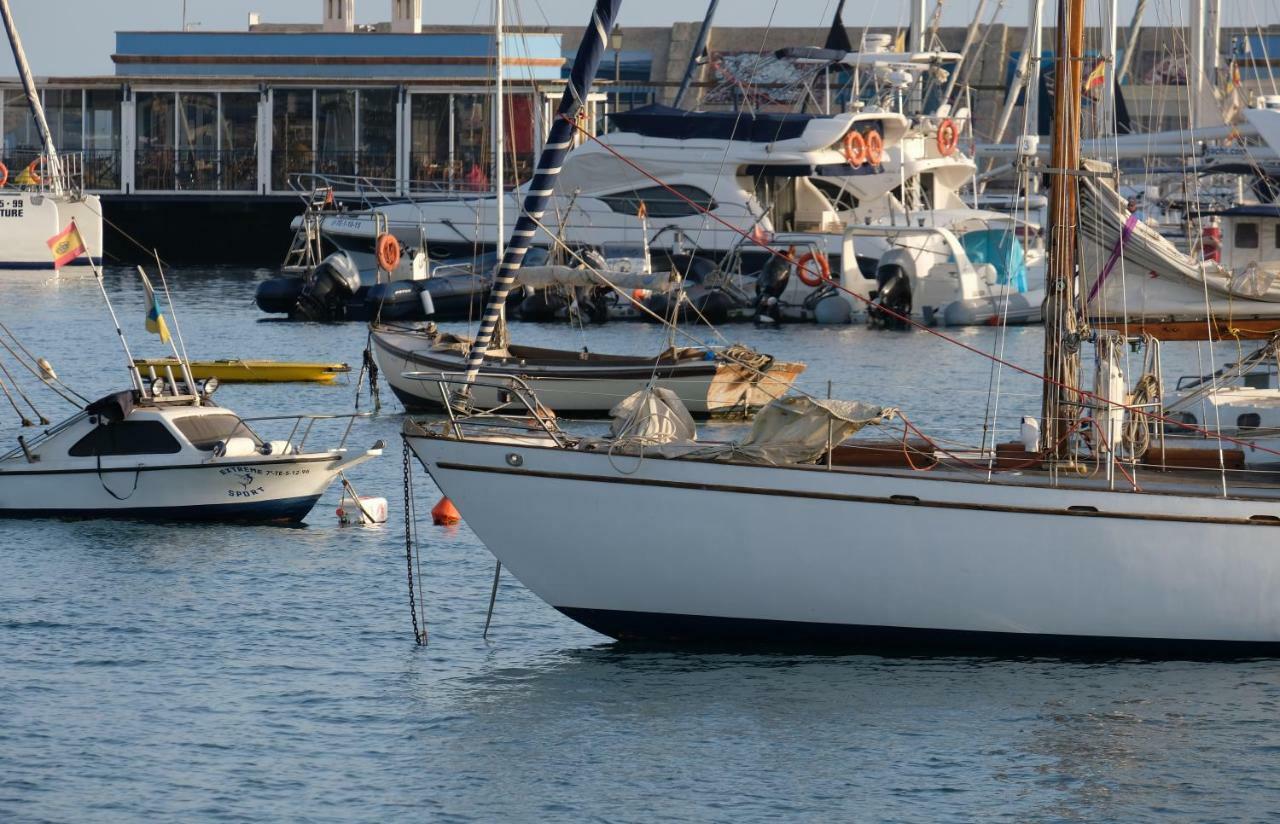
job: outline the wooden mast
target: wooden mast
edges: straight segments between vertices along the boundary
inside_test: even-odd
[[[1079,416],[1079,322],[1075,302],[1079,200],[1080,134],[1082,75],[1082,56],[1084,40],[1084,0],[1060,0],[1057,19],[1055,59],[1055,102],[1051,158],[1050,229],[1045,310],[1045,374],[1048,379],[1043,386],[1043,449],[1050,460],[1068,460],[1071,450],[1068,435]]]

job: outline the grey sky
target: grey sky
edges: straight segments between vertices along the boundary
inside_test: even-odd
[[[181,23],[183,0],[10,0],[34,73],[59,76],[111,74],[115,30],[178,30]],[[259,11],[266,22],[316,22],[323,8],[318,0],[187,0],[187,20],[205,30],[244,30],[248,12]],[[771,17],[777,26],[812,26],[829,24],[836,0],[721,0],[719,23],[738,26],[767,25]],[[620,26],[669,25],[672,21],[700,19],[705,0],[634,0],[623,5]],[[571,25],[584,22],[592,0],[508,0],[509,17],[514,23],[521,15],[525,22]],[[484,24],[491,19],[492,0],[424,0],[424,19],[429,24]],[[892,25],[905,21],[907,4],[901,0],[854,0],[846,6],[845,21],[852,31],[859,24]],[[1266,25],[1267,20],[1280,21],[1277,3],[1229,0],[1223,2],[1223,25]],[[1185,25],[1187,0],[1150,0],[1145,20],[1152,25]],[[979,0],[944,0],[944,24],[963,25],[970,21]],[[390,15],[390,0],[356,0],[359,22],[386,20]],[[1016,26],[1025,23],[1028,0],[1006,0],[999,20]],[[13,61],[7,49],[0,49],[0,75],[14,75]],[[1121,0],[1121,20],[1127,22],[1136,0]],[[1088,0],[1091,21],[1096,17],[1099,0]],[[1052,19],[1055,2],[1048,0],[1046,16]],[[988,2],[988,14],[995,10],[1000,0]]]

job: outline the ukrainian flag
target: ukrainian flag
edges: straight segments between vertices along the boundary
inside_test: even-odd
[[[149,332],[158,334],[163,342],[169,342],[170,334],[164,317],[161,312],[157,297],[149,279],[140,266],[138,270],[142,280],[147,296],[148,310],[146,318],[146,328]]]

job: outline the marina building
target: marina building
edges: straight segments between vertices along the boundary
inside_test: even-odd
[[[407,196],[492,190],[494,169],[492,132],[497,42],[490,28],[423,26],[421,0],[389,0],[387,23],[356,25],[354,0],[322,0],[317,23],[264,24],[251,14],[245,31],[118,31],[111,76],[38,78],[55,141],[63,151],[83,154],[84,186],[102,196],[108,224],[107,259],[130,260],[141,254],[130,235],[170,259],[272,264],[283,254],[290,222],[314,186],[331,183],[345,202],[370,203]],[[503,37],[506,186],[527,178],[560,94],[581,29],[517,27]],[[587,121],[589,128],[604,128],[609,110],[672,101],[696,43],[697,23],[633,29],[614,33]],[[1168,29],[1143,30],[1125,93],[1136,126],[1147,129],[1176,128],[1184,122],[1188,99]],[[714,91],[735,83],[733,55],[759,55],[784,46],[819,45],[826,39],[826,28],[715,28],[686,105],[716,108],[743,104]],[[994,119],[1023,39],[1023,30],[996,24],[986,33],[971,75],[976,132]],[[16,78],[0,82],[4,164],[14,175],[38,156],[40,143]],[[1238,67],[1246,89],[1270,91],[1271,54],[1280,54],[1280,35],[1257,29],[1247,32],[1222,31],[1221,53],[1243,55]],[[793,104],[782,92],[786,78],[753,82],[765,95],[751,105],[784,108]],[[215,232],[219,242],[193,244],[174,229],[184,225]],[[946,45],[958,49],[966,31],[946,27],[937,34]]]

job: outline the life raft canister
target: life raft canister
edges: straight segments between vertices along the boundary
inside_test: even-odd
[[[826,255],[821,252],[811,252],[804,255],[796,261],[795,266],[796,274],[805,285],[812,287],[817,287],[825,281],[829,281],[831,276],[829,261]],[[815,276],[808,266],[809,262],[816,262],[820,273]]]
[[[958,144],[959,136],[958,128],[952,119],[946,117],[938,127],[936,141],[938,150],[943,157],[950,156],[955,150]]]
[[[396,238],[388,232],[378,235],[375,246],[377,260],[380,267],[388,272],[393,271],[399,263],[401,255],[400,246]]]
[[[844,156],[848,163],[855,168],[861,167],[867,159],[867,143],[861,132],[849,131],[843,139],[843,150]]]

